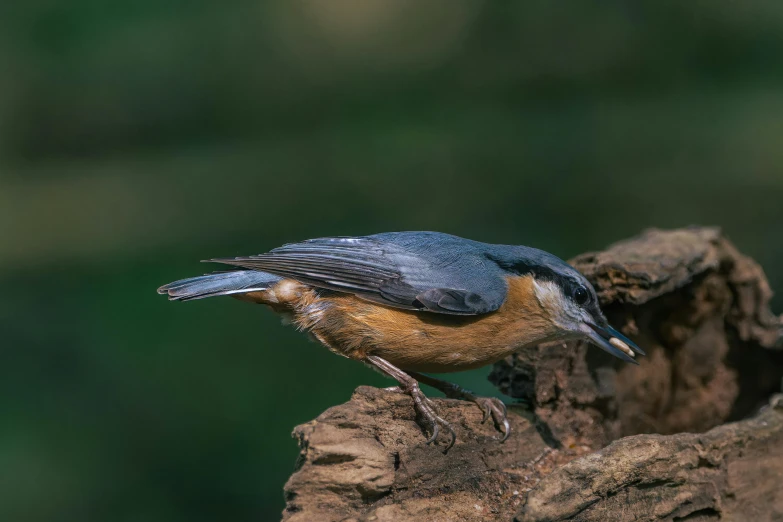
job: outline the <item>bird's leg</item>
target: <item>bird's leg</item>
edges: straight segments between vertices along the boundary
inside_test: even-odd
[[[455,384],[422,374],[410,371],[409,375],[421,383],[426,384],[441,391],[449,398],[464,400],[474,402],[483,410],[484,416],[482,422],[486,422],[491,414],[494,424],[502,432],[501,442],[506,440],[510,433],[510,424],[507,418],[507,410],[505,404],[499,399],[492,397],[479,397],[467,390]]]
[[[376,356],[368,356],[365,360],[367,363],[376,368],[386,375],[396,380],[400,383],[400,390],[412,397],[416,411],[425,421],[432,434],[426,442],[428,445],[437,439],[440,430],[439,426],[443,426],[451,434],[451,440],[446,448],[447,452],[454,444],[456,440],[456,434],[450,424],[438,415],[434,405],[430,399],[426,397],[419,387],[417,380],[384,359]]]

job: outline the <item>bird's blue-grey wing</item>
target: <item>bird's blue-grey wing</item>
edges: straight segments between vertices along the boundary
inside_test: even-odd
[[[470,243],[463,249],[450,245],[439,246],[437,241],[410,241],[410,236],[375,236],[348,238],[337,237],[315,239],[283,246],[264,254],[245,257],[214,259],[210,261],[271,273],[325,289],[354,294],[362,298],[394,307],[450,314],[469,315],[483,314],[497,310],[505,299],[507,289],[503,271]]]

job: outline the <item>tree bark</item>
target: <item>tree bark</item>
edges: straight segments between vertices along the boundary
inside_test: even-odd
[[[550,343],[523,351],[495,365],[489,379],[504,393],[521,401],[509,407],[512,436],[502,445],[494,428],[481,422],[481,411],[473,404],[445,399],[434,399],[442,415],[458,430],[457,444],[444,454],[444,444],[427,446],[409,398],[403,394],[367,387],[358,388],[349,402],[332,408],[294,431],[301,450],[296,470],[285,486],[287,506],[282,518],[287,521],[511,520],[526,521],[751,520],[755,522],[783,520],[783,395],[779,395],[783,373],[783,320],[769,312],[771,293],[761,268],[739,252],[713,228],[692,228],[672,231],[651,230],[602,252],[582,255],[571,261],[594,285],[610,322],[632,336],[648,352],[638,366],[624,365],[582,342]]]

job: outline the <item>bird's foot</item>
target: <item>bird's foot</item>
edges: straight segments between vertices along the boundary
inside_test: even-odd
[[[405,393],[413,399],[414,407],[418,417],[423,420],[426,425],[425,429],[432,434],[425,443],[431,444],[437,440],[442,426],[450,435],[450,440],[445,450],[447,452],[456,442],[456,432],[446,420],[439,416],[435,404],[421,390],[417,380],[398,368],[392,365],[386,360],[376,356],[368,356],[366,362],[398,381],[401,386],[385,388],[386,391],[399,392]]]
[[[505,404],[499,399],[492,397],[475,397],[471,400],[477,404],[482,409],[483,413],[482,423],[485,423],[491,415],[491,417],[495,426],[502,434],[500,441],[503,442],[509,437],[510,431],[510,424],[507,417],[507,409]]]
[[[482,424],[491,417],[495,426],[502,434],[500,441],[506,441],[510,434],[510,424],[507,417],[507,409],[505,404],[499,399],[492,397],[480,397],[465,389],[455,384],[418,373],[410,373],[419,382],[432,386],[441,391],[449,398],[463,400],[473,402],[479,406],[483,412]]]
[[[426,429],[432,434],[425,444],[431,444],[436,441],[439,435],[441,426],[450,434],[450,440],[445,449],[447,451],[453,446],[456,440],[456,432],[446,420],[439,416],[436,408],[434,404],[421,390],[417,381],[413,382],[402,387],[402,391],[410,396],[413,400],[415,409],[417,413],[426,425]]]

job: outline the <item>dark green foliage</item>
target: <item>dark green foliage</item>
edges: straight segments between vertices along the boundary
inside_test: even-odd
[[[298,453],[289,435],[292,427],[345,400],[358,384],[390,385],[384,378],[305,340],[264,309],[225,298],[170,304],[154,290],[164,283],[210,270],[199,259],[256,254],[287,242],[325,235],[353,235],[395,230],[438,230],[489,242],[528,244],[567,258],[653,226],[672,227],[694,223],[722,225],[733,242],[764,265],[774,289],[783,287],[783,146],[783,4],[777,1],[519,2],[364,2],[282,2],[149,0],[122,2],[73,1],[5,2],[0,7],[0,289],[0,520],[158,521],[274,520],[283,506],[282,487]],[[484,370],[457,377],[460,384],[491,394]]]

